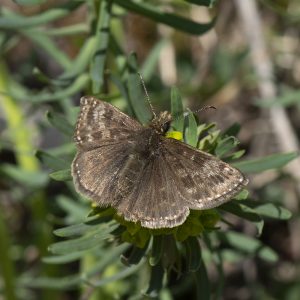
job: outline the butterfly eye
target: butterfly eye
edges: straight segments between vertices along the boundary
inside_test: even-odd
[[[170,126],[170,122],[167,122],[162,125],[162,129],[163,133],[165,133],[169,130]]]

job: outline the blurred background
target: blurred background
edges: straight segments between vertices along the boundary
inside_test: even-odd
[[[25,278],[33,279],[42,276],[69,276],[84,269],[87,262],[64,264],[47,264],[40,259],[49,255],[48,245],[61,239],[53,235],[53,229],[82,220],[89,211],[89,207],[78,200],[71,182],[56,181],[50,178],[47,163],[50,159],[45,152],[72,159],[75,149],[72,140],[73,128],[78,111],[79,100],[82,95],[93,94],[130,113],[126,99],[128,92],[123,82],[127,80],[126,63],[132,52],[136,53],[137,65],[144,78],[153,105],[157,111],[170,109],[170,88],[175,85],[182,95],[184,106],[195,111],[206,105],[213,105],[218,109],[198,112],[200,122],[215,122],[221,131],[236,123],[240,125],[239,147],[246,150],[244,159],[256,159],[274,154],[298,151],[300,131],[299,113],[300,57],[300,0],[250,0],[220,1],[206,0],[92,1],[0,0],[0,239],[0,299],[92,299],[93,295],[80,284],[70,287],[46,286],[33,289]],[[254,199],[278,203],[292,212],[292,218],[284,220],[266,219],[262,234],[258,239],[277,253],[278,259],[269,263],[250,254],[241,257],[230,251],[223,260],[224,283],[221,294],[215,299],[300,299],[300,222],[299,213],[300,179],[300,160],[296,158],[283,168],[248,174],[250,195]],[[133,278],[130,283],[122,281],[101,293],[93,299],[127,299],[128,290],[134,283]],[[182,291],[160,295],[161,299],[181,299],[195,296],[187,286]],[[231,222],[247,235],[255,238],[257,232],[247,223],[232,217]],[[212,282],[217,281],[220,275],[219,270],[207,264],[208,273]]]

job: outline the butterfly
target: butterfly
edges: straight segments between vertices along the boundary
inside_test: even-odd
[[[165,111],[154,117],[148,126],[144,126],[109,103],[97,99],[91,96],[85,96],[80,99],[80,111],[75,130],[74,139],[77,146],[77,153],[72,163],[72,174],[75,187],[78,192],[94,201],[101,207],[113,207],[126,221],[140,222],[141,226],[148,228],[172,228],[181,224],[185,221],[191,210],[203,210],[216,207],[228,201],[246,186],[248,181],[240,171],[214,156],[175,139],[165,137],[173,118],[170,113]]]

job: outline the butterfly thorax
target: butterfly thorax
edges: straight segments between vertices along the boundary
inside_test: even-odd
[[[160,154],[160,149],[162,138],[161,133],[158,133],[154,128],[150,127],[145,127],[144,129],[139,132],[137,137],[138,143],[136,143],[134,147],[134,151],[144,159],[149,159],[156,156]]]
[[[167,132],[170,126],[171,120],[172,122],[172,117],[170,113],[167,111],[163,111],[165,112],[162,112],[157,116],[153,118],[149,125],[149,127],[154,129],[158,134],[163,135]]]

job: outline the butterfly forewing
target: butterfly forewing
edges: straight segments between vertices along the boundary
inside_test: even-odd
[[[126,140],[130,136],[137,130],[142,129],[142,126],[136,121],[120,111],[120,110],[108,103],[101,101],[93,97],[86,96],[88,97],[82,97],[80,101],[80,113],[77,122],[74,137],[74,139],[79,148],[82,148],[86,150],[92,149],[104,145],[111,145],[122,140]]]
[[[72,164],[72,173],[77,191],[91,198],[100,205],[105,206],[111,205],[111,195],[110,191],[114,191],[116,182],[120,173],[126,164],[128,156],[132,150],[133,145],[136,143],[135,133],[143,128],[139,123],[108,103],[99,100],[93,97],[82,97],[80,101],[80,113],[77,121],[74,138],[78,148],[77,154]]]
[[[164,157],[168,164],[169,168],[176,178],[177,184],[187,202],[187,205],[192,209],[209,209],[220,205],[229,200],[241,190],[248,182],[248,181],[241,172],[228,164],[213,156],[207,153],[191,147],[176,140],[172,139],[165,139],[163,143],[164,147]]]

